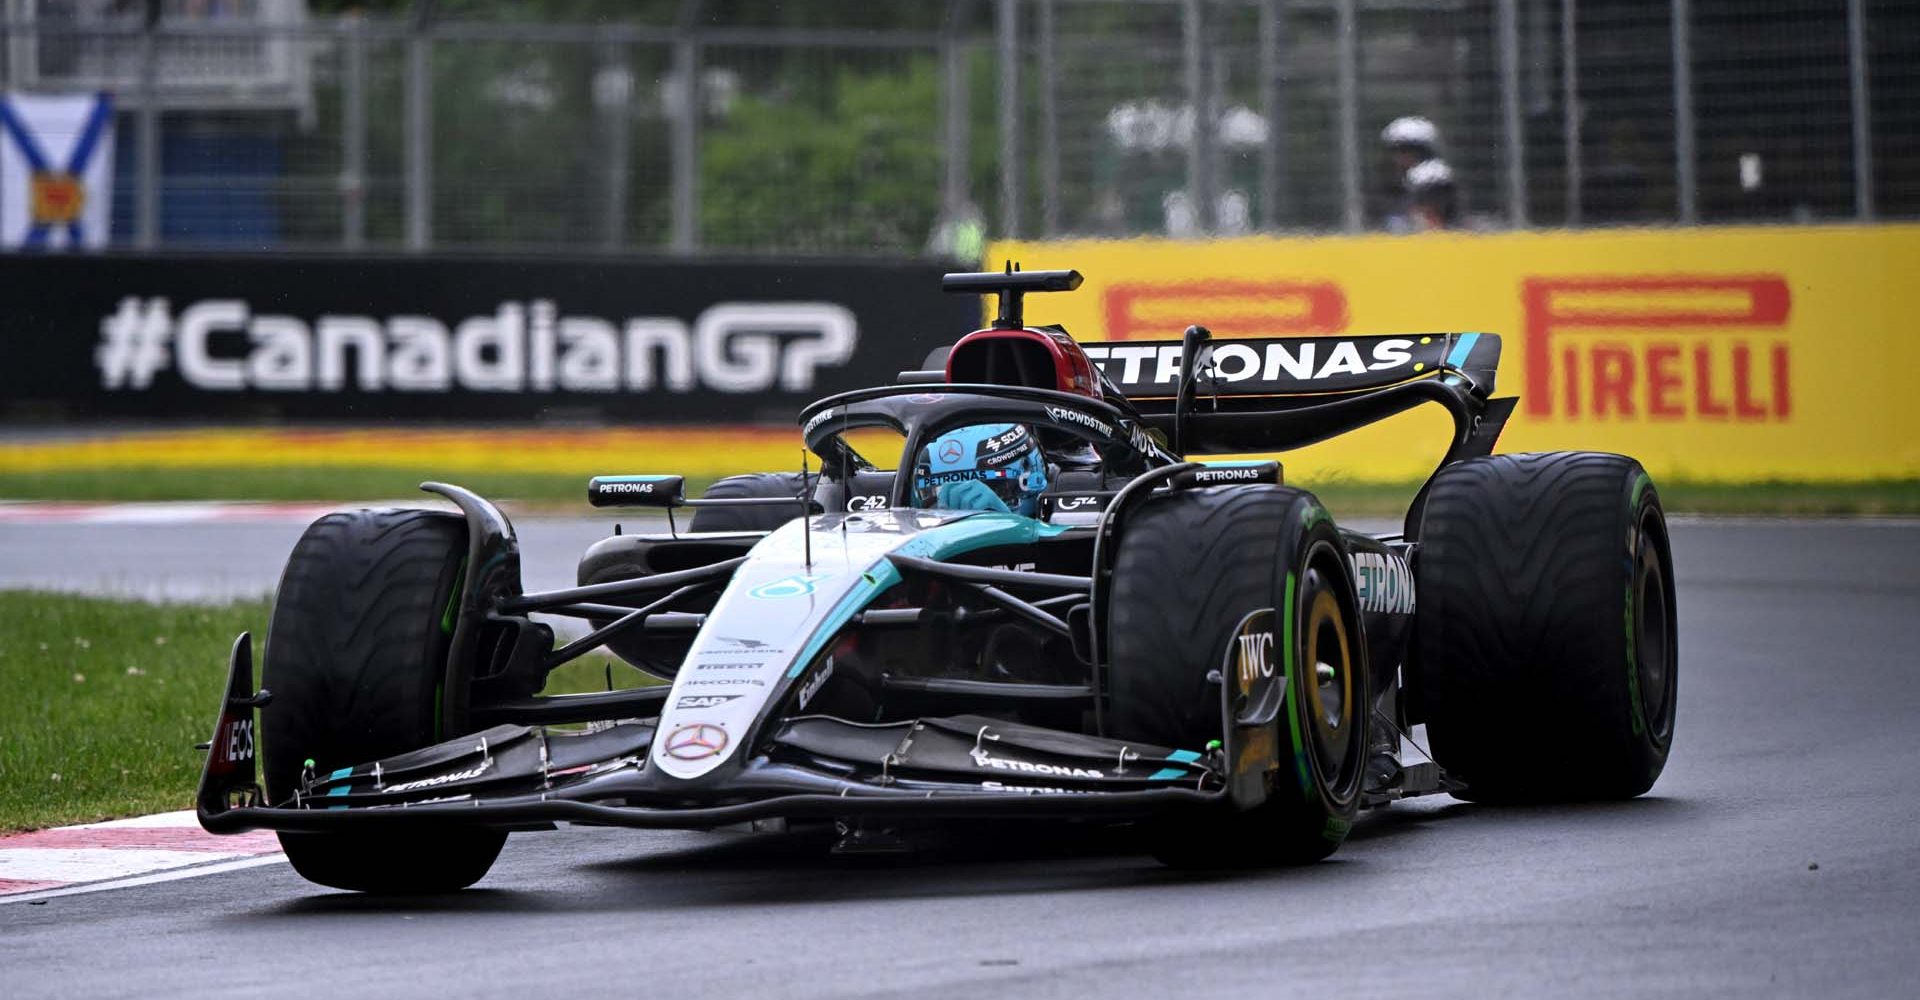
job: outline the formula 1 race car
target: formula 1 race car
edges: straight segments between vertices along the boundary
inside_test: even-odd
[[[1500,339],[1479,333],[1217,340],[1196,325],[1180,341],[1085,344],[1023,319],[1023,295],[1077,288],[1076,271],[949,274],[949,291],[998,295],[998,318],[888,385],[822,398],[799,414],[804,444],[820,470],[732,477],[687,500],[679,476],[606,476],[588,484],[590,503],[665,512],[666,533],[613,534],[588,549],[572,589],[523,593],[514,527],[493,504],[457,486],[425,484],[459,508],[358,510],[322,516],[297,543],[279,586],[257,693],[249,636],[239,636],[198,796],[199,822],[213,833],[276,829],[296,870],[318,884],[376,892],[446,891],[483,877],[509,833],[569,823],[654,828],[821,824],[848,850],[887,848],[932,822],[1035,818],[1132,824],[1148,850],[1173,865],[1237,866],[1313,862],[1339,847],[1358,810],[1433,791],[1492,803],[1610,799],[1642,794],[1662,771],[1673,731],[1677,658],[1672,560],[1659,495],[1634,459],[1598,453],[1489,454],[1515,400],[1492,395]],[[1395,534],[1348,531],[1272,460],[1187,461],[1187,456],[1271,454],[1323,440],[1425,403],[1452,414],[1453,438]],[[663,683],[591,694],[539,695],[552,668],[603,647]],[[561,643],[540,614],[584,620],[587,631]],[[1433,757],[1402,749],[1424,722]]]

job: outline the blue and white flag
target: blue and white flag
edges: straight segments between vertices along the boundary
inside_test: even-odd
[[[0,95],[0,247],[33,249],[64,248],[101,248],[107,245],[111,217],[113,158],[113,106],[110,94],[58,95],[15,94]]]

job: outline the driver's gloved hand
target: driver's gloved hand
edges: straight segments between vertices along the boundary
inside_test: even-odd
[[[1011,513],[1007,505],[985,483],[975,480],[940,485],[937,492],[937,506],[942,509],[992,511]]]

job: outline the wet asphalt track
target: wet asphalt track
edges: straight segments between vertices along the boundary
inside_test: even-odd
[[[0,589],[33,588],[174,600],[220,600],[265,596],[273,591],[289,553],[309,521],[306,517],[283,519],[177,523],[0,523]],[[513,517],[522,545],[523,581],[528,591],[573,586],[578,558],[591,543],[612,533],[615,522],[629,531],[666,531],[664,518],[605,517]]]
[[[576,830],[516,836],[479,889],[397,904],[317,889],[282,865],[0,908],[0,993],[10,997],[635,995],[709,999],[739,996],[1463,996],[1915,996],[1920,978],[1920,694],[1920,523],[1691,522],[1676,525],[1683,668],[1677,742],[1669,768],[1649,798],[1584,808],[1496,809],[1432,799],[1370,815],[1334,860],[1305,869],[1206,878],[1165,871],[1112,838],[977,831],[908,861],[831,860],[811,841],[765,836]],[[227,581],[272,577],[291,534],[240,529],[218,547]],[[146,551],[196,547],[148,528],[105,561],[63,571],[128,579],[161,564]],[[16,528],[0,527],[0,580],[16,583],[31,547]],[[530,546],[599,531],[528,523]]]

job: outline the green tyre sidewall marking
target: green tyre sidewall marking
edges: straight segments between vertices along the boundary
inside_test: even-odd
[[[463,554],[456,570],[440,622],[442,634],[451,636],[456,625],[460,600],[464,587],[468,558]],[[445,697],[445,671],[443,666],[440,679],[436,682],[434,696],[433,736],[436,741],[444,739]]]
[[[1297,612],[1295,607],[1296,575],[1291,568],[1285,578],[1282,623],[1282,646],[1284,653],[1284,669],[1287,683],[1285,707],[1299,786],[1303,796],[1311,798],[1316,794],[1303,741],[1298,703],[1300,698],[1296,675],[1297,656],[1294,642]]]
[[[1636,735],[1646,735],[1647,727],[1638,676],[1634,608],[1635,588],[1630,578],[1625,595],[1624,625],[1626,636],[1626,653],[1627,683],[1632,732]],[[1635,571],[1637,575],[1637,557]]]
[[[1637,736],[1647,735],[1649,731],[1638,675],[1638,652],[1635,614],[1642,528],[1642,498],[1650,483],[1650,477],[1642,470],[1637,475],[1630,489],[1628,534],[1630,567],[1627,579],[1624,607],[1624,616],[1627,685],[1632,733]]]
[[[1284,607],[1282,644],[1287,671],[1287,720],[1300,796],[1296,807],[1320,815],[1315,833],[1327,845],[1337,848],[1353,826],[1347,811],[1357,805],[1357,787],[1350,801],[1335,801],[1345,761],[1317,761],[1307,747],[1303,716],[1306,701],[1301,653],[1296,644],[1303,639],[1300,587],[1316,547],[1315,530],[1326,525],[1326,541],[1337,564],[1346,559],[1331,517],[1322,505],[1309,499],[1300,506],[1299,516],[1285,533],[1281,547],[1288,569],[1281,587]],[[1356,648],[1352,668],[1363,693],[1356,695],[1360,702],[1354,715],[1359,732],[1354,738],[1364,745],[1372,695],[1366,684],[1364,656]],[[1351,587],[1343,565],[1331,566],[1333,586],[1344,580]],[[1343,614],[1355,610],[1350,594],[1339,600]],[[1357,617],[1351,624],[1356,635],[1365,635]],[[1316,775],[1316,769],[1331,769],[1323,778]]]
[[[463,590],[468,557],[462,556],[455,574],[442,615],[440,624],[443,634],[451,634],[456,623],[459,607],[459,600]]]

